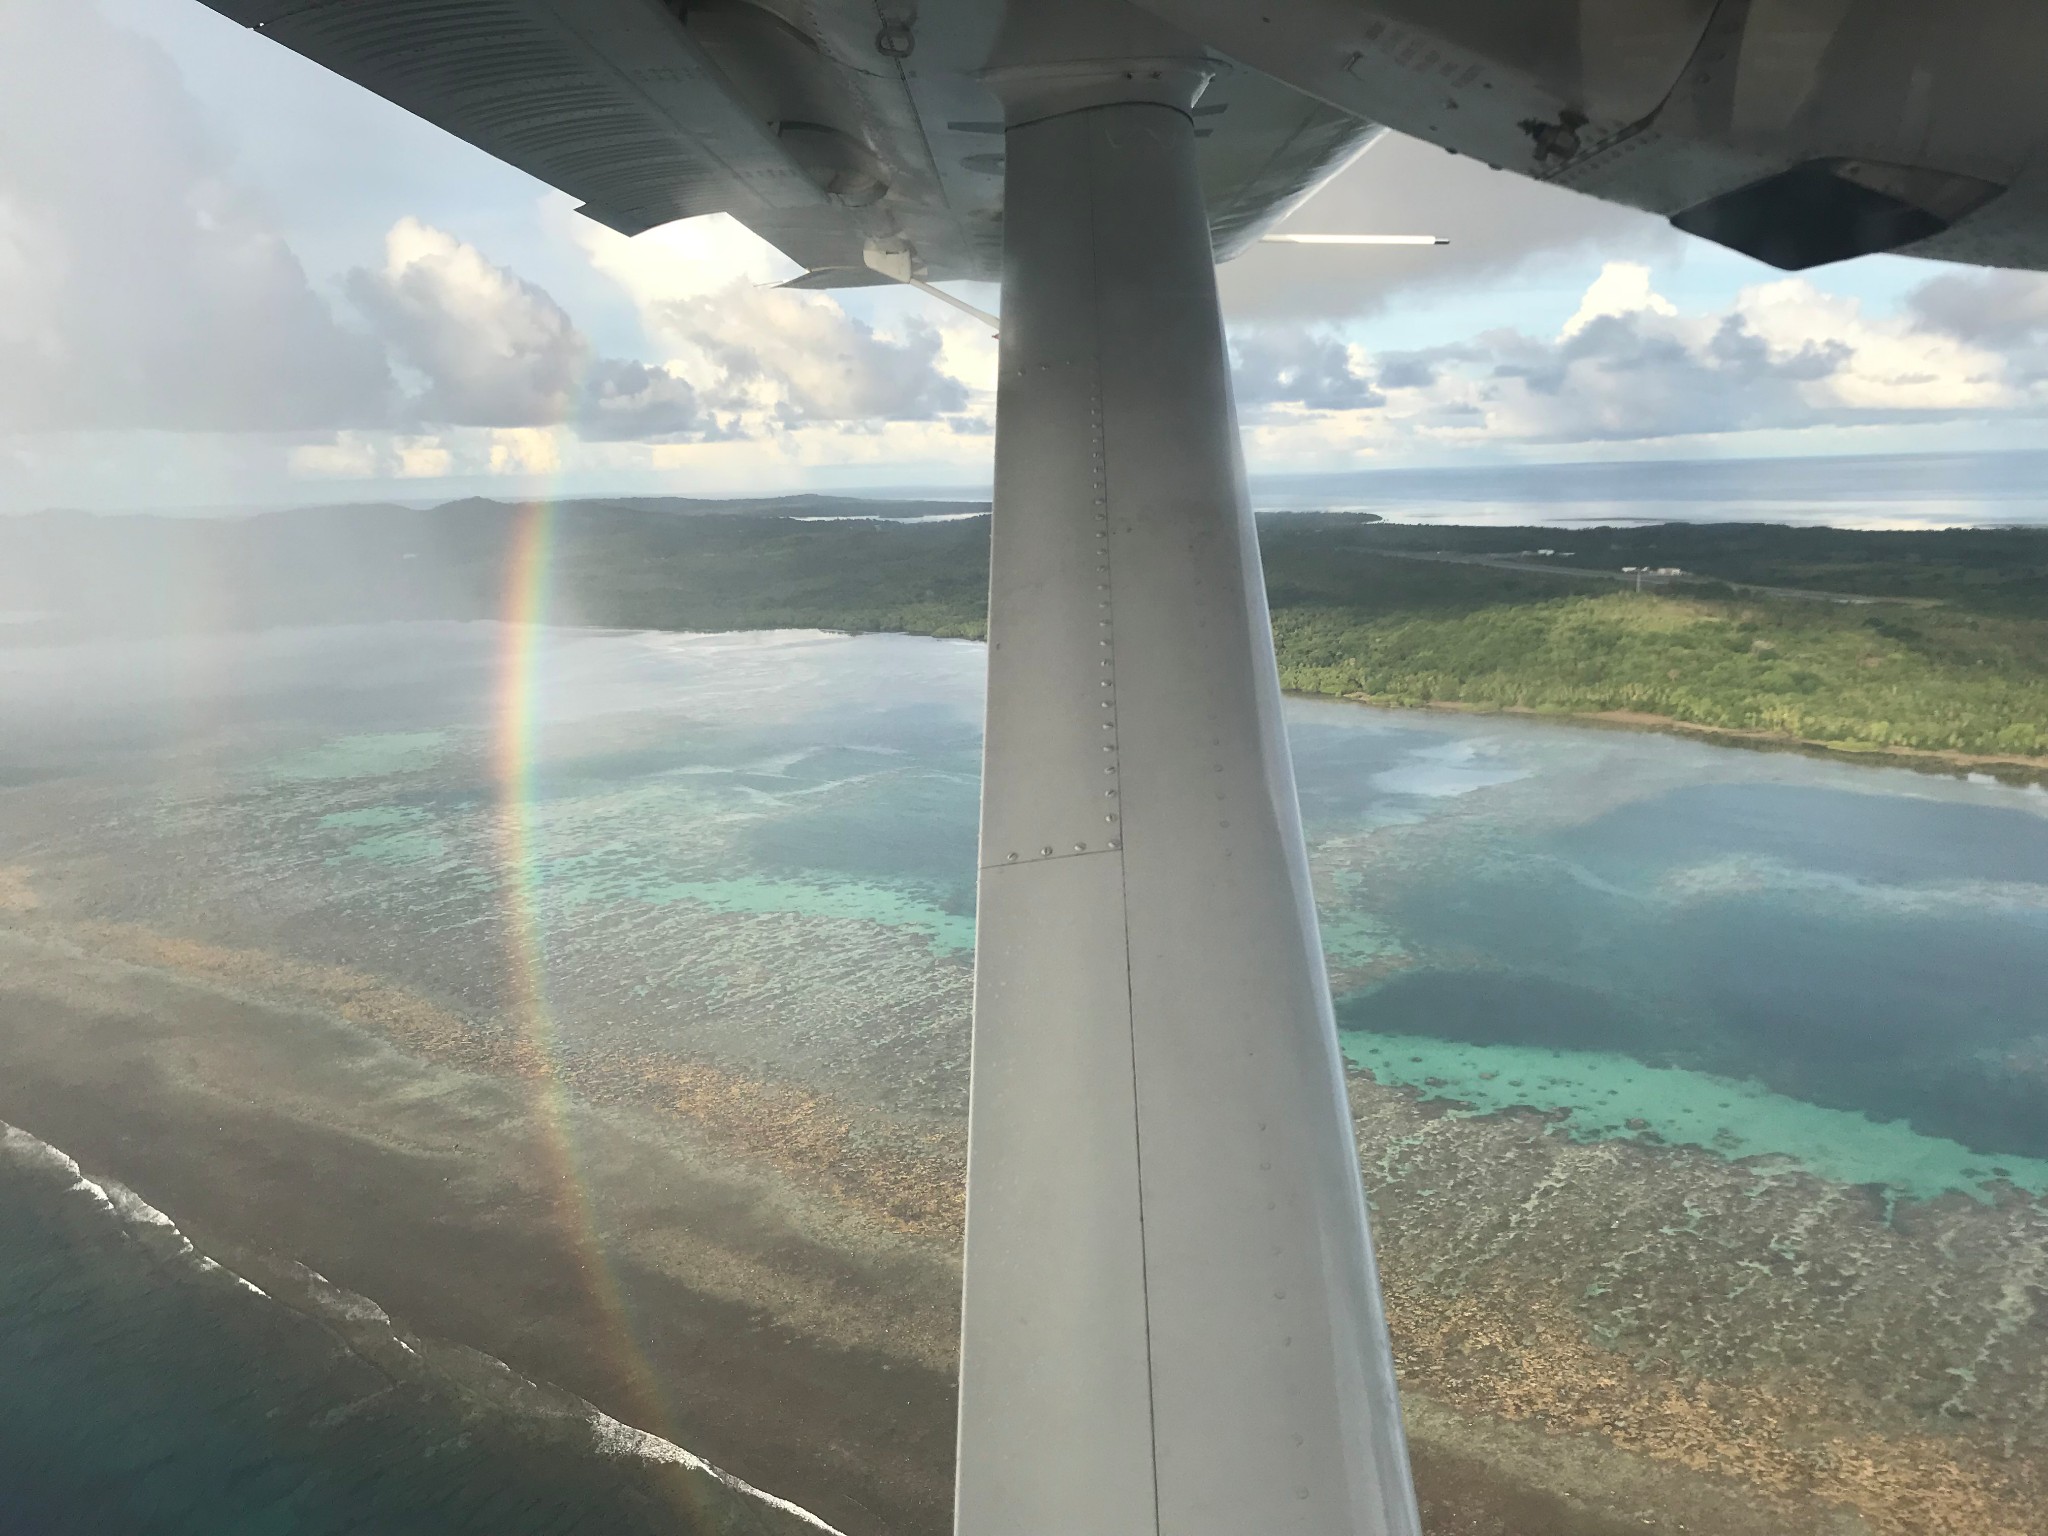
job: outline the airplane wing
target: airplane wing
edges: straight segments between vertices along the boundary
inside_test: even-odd
[[[1910,0],[1537,0],[1512,8],[1418,0],[1135,0],[1198,44],[1216,71],[1197,105],[1197,160],[1216,256],[1227,260],[1306,197],[1386,125],[1490,164],[1669,217],[1677,227],[1793,270],[1883,250],[1982,265],[2048,269],[2048,175],[2035,66],[2048,52],[2048,9],[2027,0],[1964,0],[1939,12]],[[627,235],[700,213],[729,212],[805,268],[807,288],[886,283],[866,255],[888,253],[922,279],[997,279],[1003,210],[1003,114],[987,74],[1005,12],[1004,0],[882,0],[208,0],[204,2],[583,201],[583,213]]]
[[[1323,100],[1488,164],[1668,217],[1676,227],[1793,271],[1882,251],[1981,265],[2048,270],[2048,109],[2042,101],[2040,61],[2048,57],[2048,7],[2026,0],[1519,0],[1511,6],[1456,0],[1143,0],[1139,3],[1217,49]]]
[[[890,20],[891,6],[847,1],[773,8],[737,0],[205,0],[206,4],[580,200],[582,213],[628,236],[696,214],[729,213],[806,269],[805,288],[857,286],[890,281],[867,264],[868,250],[909,256],[919,278],[999,278],[1004,156],[1002,105],[978,74],[1004,12],[1000,0],[954,0],[911,23]],[[1197,159],[1217,254],[1233,255],[1353,156],[1377,131],[1372,123],[1249,69],[1221,73],[1198,107]]]

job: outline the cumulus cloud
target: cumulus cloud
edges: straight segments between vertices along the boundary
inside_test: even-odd
[[[1909,295],[1908,306],[1925,327],[1967,340],[1986,341],[2031,339],[2048,333],[2048,274],[2012,271],[1957,271],[1929,280]]]
[[[110,24],[95,5],[16,0],[0,12],[0,221],[0,430],[282,430],[373,422],[388,410],[391,381],[381,345],[342,324],[315,290],[263,204],[236,184],[226,149],[210,137],[173,63],[156,44]]]
[[[649,338],[684,367],[600,355],[564,307],[544,290],[422,218],[404,218],[386,232],[381,260],[346,274],[341,307],[315,288],[266,204],[240,181],[230,148],[212,138],[192,93],[160,44],[112,24],[91,1],[23,0],[0,7],[0,134],[12,148],[0,161],[0,432],[155,430],[319,436],[299,458],[337,471],[418,474],[436,464],[435,433],[567,428],[598,444],[728,439],[804,425],[935,421],[967,410],[972,394],[944,365],[948,336],[915,320],[891,335],[853,317],[829,295],[762,292],[753,268],[782,263],[773,253],[713,264],[711,280],[636,292]],[[673,256],[673,238],[621,259],[644,272]]]
[[[599,440],[662,438],[697,432],[705,425],[692,386],[669,371],[626,360],[600,358],[566,311],[548,294],[445,232],[408,217],[388,232],[384,266],[351,272],[346,290],[391,346],[397,358],[426,382],[404,409],[417,425],[504,428],[574,424],[583,435]]]
[[[594,440],[666,439],[710,430],[693,390],[682,378],[635,361],[601,358],[553,298],[444,233],[412,218],[389,230],[381,267],[352,273],[343,286],[369,326],[350,324],[315,288],[262,201],[239,182],[231,155],[209,135],[189,90],[158,44],[109,23],[96,5],[23,0],[0,10],[0,171],[0,431],[344,434],[313,459],[418,474],[437,461],[418,436],[442,427],[519,428],[572,424]],[[398,433],[372,454],[360,434],[382,428]]]
[[[1800,278],[1746,288],[1726,310],[1687,314],[1655,290],[1647,267],[1611,262],[1589,288],[1577,311],[1553,337],[1504,328],[1438,348],[1378,354],[1281,330],[1276,354],[1293,360],[1277,367],[1260,340],[1240,342],[1240,396],[1255,427],[1347,424],[1367,440],[1474,440],[1559,444],[1633,441],[1737,432],[1945,419],[1961,414],[2021,411],[2047,406],[2009,356],[1954,332],[1931,327],[1920,312],[1873,318],[1858,301],[1826,293]]]
[[[476,249],[409,217],[393,227],[386,238],[386,262],[380,270],[357,269],[348,276],[347,291],[405,363],[426,379],[426,389],[410,403],[421,421],[460,426],[522,426],[557,423],[569,416],[591,349],[568,315],[544,292],[485,259]]]
[[[635,301],[648,332],[669,355],[667,366],[692,382],[709,405],[771,429],[812,425],[933,420],[969,409],[973,392],[945,366],[949,338],[937,323],[913,317],[893,336],[851,315],[832,295],[770,287],[798,269],[728,217],[716,216],[684,222],[630,241],[583,221],[574,232],[596,265],[616,280]]]
[[[541,223],[481,252],[444,231],[493,226],[526,183],[477,191],[480,162],[467,150],[430,175],[416,169],[452,141],[357,92],[350,107],[390,129],[368,146],[290,109],[308,67],[195,6],[149,8],[153,0],[0,0],[0,501],[227,503],[307,479],[569,478],[599,489],[687,474],[717,484],[775,486],[818,469],[879,483],[982,475],[992,414],[996,355],[986,327],[896,288],[835,295],[774,289],[796,267],[729,218],[695,219],[630,241],[572,216],[564,196],[541,199]],[[1660,294],[1650,272],[1687,243],[1659,220],[1389,137],[1288,222],[1291,229],[1439,232],[1455,243],[1432,251],[1260,247],[1223,269],[1239,396],[1256,460],[1355,463],[1362,453],[1470,444],[1603,445],[1814,427],[2036,419],[2048,414],[2048,277],[1957,269],[1926,280],[1896,313],[1883,313],[1802,279],[1763,283],[1724,303],[1686,308]],[[1535,260],[1586,272],[1606,264],[1555,334],[1505,328],[1406,351],[1369,350],[1355,321],[1418,286],[1475,289]],[[151,16],[156,43],[108,23],[107,15]],[[275,206],[250,189],[261,176],[280,190]],[[505,263],[529,236],[550,249]],[[205,83],[203,111],[178,64]],[[548,274],[553,294],[513,269]]]
[[[1931,279],[1908,296],[1908,308],[1923,331],[1932,335],[1994,350],[2002,355],[2009,381],[2048,404],[2048,274],[2005,271],[1959,271]]]
[[[648,316],[656,335],[715,364],[720,376],[719,402],[733,409],[761,409],[782,424],[930,419],[968,406],[966,386],[937,367],[944,344],[936,325],[912,320],[901,338],[883,336],[830,301],[736,285],[722,293],[657,305]]]
[[[584,381],[576,427],[585,440],[602,442],[665,441],[687,436],[714,437],[733,435],[700,407],[690,383],[667,370],[621,359],[600,359],[592,365]]]
[[[1359,350],[1325,330],[1299,325],[1262,327],[1233,338],[1233,370],[1239,406],[1254,408],[1277,403],[1295,404],[1312,410],[1347,410],[1384,405],[1385,397],[1375,388],[1369,372],[1361,369]]]

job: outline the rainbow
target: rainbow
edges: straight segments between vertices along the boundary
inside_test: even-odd
[[[503,642],[498,673],[494,741],[497,843],[508,945],[510,1007],[519,1033],[519,1074],[532,1092],[532,1117],[561,1230],[579,1261],[586,1296],[601,1328],[608,1359],[629,1390],[626,1408],[636,1426],[674,1442],[668,1400],[638,1341],[633,1320],[599,1234],[575,1141],[568,1089],[560,1070],[559,1033],[549,994],[543,858],[537,815],[545,629],[550,612],[556,509],[551,501],[517,507],[502,609]],[[694,1504],[686,1477],[675,1483]]]

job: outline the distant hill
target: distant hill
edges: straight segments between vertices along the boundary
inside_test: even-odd
[[[1745,524],[1516,528],[1394,524],[1355,514],[1264,516],[1261,537],[1282,677],[1289,688],[1398,704],[1590,716],[1857,750],[2048,765],[2048,529],[1867,532]],[[371,505],[215,519],[52,513],[0,519],[0,639],[20,644],[92,634],[410,619],[487,619],[506,614],[517,537],[531,511],[474,498],[426,510]],[[984,633],[989,529],[981,505],[801,497],[728,502],[629,498],[558,503],[549,514],[552,621],[614,628],[708,630],[808,627],[978,638]]]
[[[471,497],[425,510],[385,504],[318,507],[229,518],[52,512],[0,518],[0,610],[13,639],[49,634],[126,633],[425,618],[489,618],[505,611],[505,586],[521,507]],[[938,583],[978,611],[986,582],[985,534],[947,537],[922,528],[898,559],[884,553],[892,529],[908,520],[987,512],[986,504],[805,496],[758,499],[621,498],[562,501],[550,510],[558,618],[563,622],[635,627],[746,627],[747,615],[795,604],[807,614],[823,603],[864,627],[892,627]]]

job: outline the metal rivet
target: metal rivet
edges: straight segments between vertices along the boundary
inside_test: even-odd
[[[1075,846],[1075,852],[1085,852],[1087,847],[1086,843],[1077,843]]]
[[[1042,855],[1047,856],[1051,856],[1054,852],[1053,846],[1047,845],[1042,848]]]
[[[1113,839],[1106,845],[1113,850],[1120,849],[1120,840]]]
[[[1117,818],[1113,815],[1109,815],[1104,818],[1106,823],[1114,824]]]
[[[1017,852],[1011,852],[1007,855],[1008,861],[1016,861],[1019,856]]]

